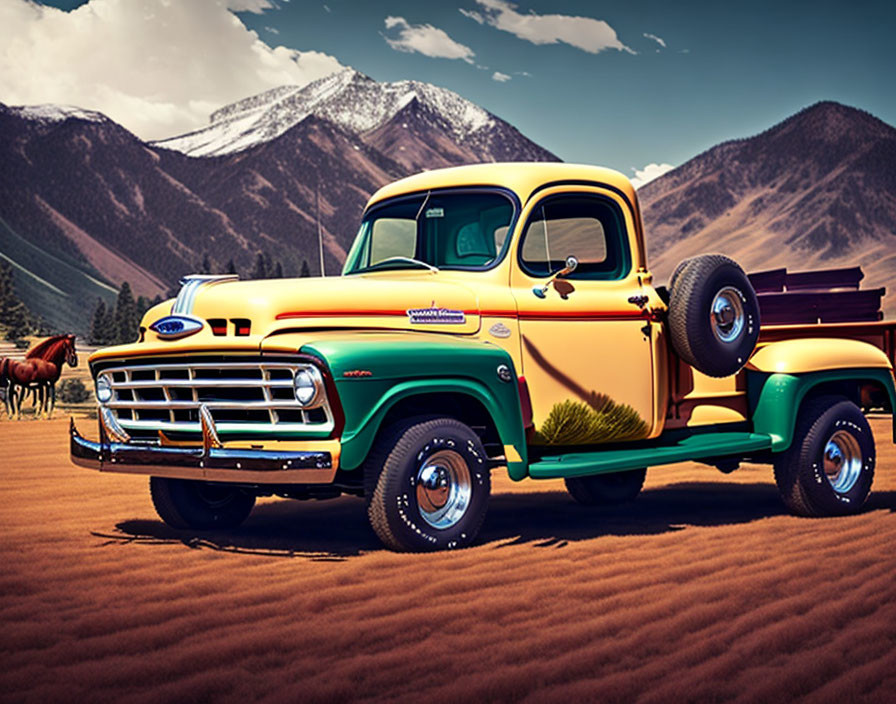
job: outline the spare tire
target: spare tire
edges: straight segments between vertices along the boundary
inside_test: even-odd
[[[759,333],[760,322],[758,300],[746,274],[736,262],[722,255],[713,254],[700,256],[684,261],[676,271],[670,292],[669,323],[672,344],[680,357],[699,371],[713,377],[723,377],[736,373],[744,366],[755,348]]]

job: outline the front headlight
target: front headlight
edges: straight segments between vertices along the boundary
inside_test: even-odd
[[[96,380],[95,389],[95,394],[98,401],[102,404],[109,402],[112,399],[113,393],[111,384],[107,376],[101,376]]]
[[[313,404],[318,398],[322,390],[322,385],[318,374],[310,369],[302,369],[297,371],[294,377],[294,392],[297,400],[301,406],[307,407]]]

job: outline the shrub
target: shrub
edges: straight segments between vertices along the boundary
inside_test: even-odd
[[[554,405],[544,423],[536,435],[536,443],[550,445],[583,445],[645,438],[648,433],[648,426],[633,408],[625,404],[617,404],[606,396],[598,394],[592,398],[592,404],[568,400]]]
[[[84,384],[80,379],[69,379],[61,381],[57,389],[57,398],[64,403],[73,404],[83,403],[90,398],[90,393]]]

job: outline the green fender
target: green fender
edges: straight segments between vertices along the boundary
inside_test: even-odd
[[[524,478],[527,470],[526,445],[518,387],[512,359],[506,351],[490,343],[453,337],[402,332],[328,337],[303,345],[300,351],[316,356],[326,363],[333,377],[345,419],[339,468],[349,470],[359,467],[367,455],[387,413],[396,403],[413,396],[442,393],[463,394],[479,402],[490,416],[504,445],[513,445],[522,461],[508,462],[508,471],[512,478]],[[512,374],[509,382],[500,380],[496,369],[505,364]]]
[[[781,452],[789,448],[792,440],[797,416],[802,401],[812,389],[823,383],[844,381],[867,382],[878,382],[888,393],[892,409],[896,409],[896,391],[890,369],[872,368],[868,369],[842,369],[800,374],[748,372],[748,393],[751,405],[754,432],[769,435],[772,439],[772,452]],[[894,414],[893,438],[896,443],[896,414]]]

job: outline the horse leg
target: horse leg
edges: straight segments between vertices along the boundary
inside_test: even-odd
[[[56,403],[56,389],[55,384],[50,384],[49,387],[50,398],[49,402],[48,419],[51,419]]]
[[[15,402],[15,410],[16,420],[20,420],[21,418],[22,405],[26,391],[26,387],[20,386],[16,393]]]

